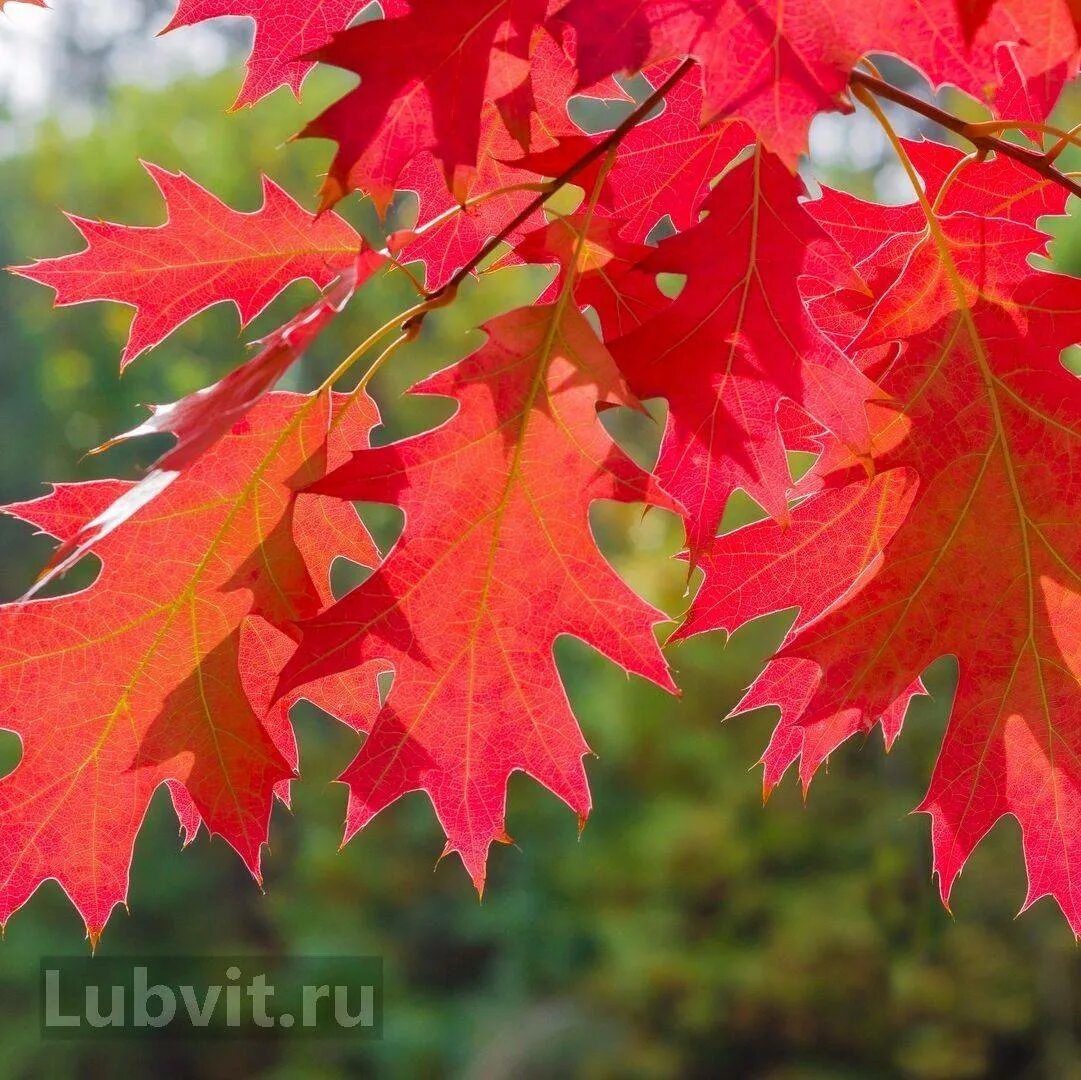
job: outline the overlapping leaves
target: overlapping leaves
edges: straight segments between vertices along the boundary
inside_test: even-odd
[[[342,778],[348,786],[347,838],[406,792],[422,791],[479,889],[492,841],[506,840],[506,785],[513,771],[527,772],[585,818],[591,808],[579,731],[552,656],[557,637],[575,635],[627,670],[674,691],[654,630],[663,616],[632,592],[602,556],[589,526],[595,500],[637,501],[683,515],[689,560],[706,578],[674,640],[786,608],[798,609],[790,635],[741,706],[779,705],[782,717],[763,759],[768,790],[797,759],[804,784],[841,741],[878,723],[892,743],[929,662],[949,653],[960,663],[958,695],[927,799],[943,896],[978,839],[1006,812],[1021,820],[1031,899],[1051,893],[1081,932],[1074,867],[1081,858],[1081,776],[1076,769],[1080,658],[1081,385],[1059,358],[1081,335],[1081,286],[1032,265],[1046,244],[1036,219],[1064,212],[1067,180],[1047,158],[972,160],[936,143],[895,144],[922,192],[917,204],[879,208],[831,190],[812,203],[793,169],[817,112],[850,108],[849,75],[871,52],[897,53],[935,85],[952,84],[1030,136],[1038,132],[1077,61],[1076,8],[1067,0],[851,0],[463,0],[388,0],[376,10],[355,0],[181,0],[170,29],[225,15],[252,19],[256,36],[237,106],[301,81],[317,61],[355,73],[359,83],[303,131],[337,143],[316,216],[267,180],[261,210],[238,214],[186,177],[148,166],[169,210],[165,225],[144,229],[74,218],[87,249],[19,271],[54,288],[60,304],[107,299],[135,308],[125,364],[210,304],[232,301],[246,325],[294,279],[311,278],[322,296],[265,337],[254,357],[213,385],[155,411],[133,434],[171,432],[177,441],[140,483],[76,484],[10,510],[62,541],[50,574],[93,552],[103,569],[86,591],[0,607],[0,721],[23,738],[23,761],[0,785],[0,922],[49,877],[61,881],[95,937],[125,892],[132,843],[154,789],[168,785],[188,840],[204,825],[226,837],[256,875],[273,795],[285,799],[298,762],[287,711],[304,694],[366,735]],[[342,375],[392,333],[407,342],[487,254],[552,267],[554,279],[537,304],[494,318],[476,352],[413,389],[454,399],[457,412],[433,432],[370,448],[375,409],[362,386],[348,397],[267,393],[375,270],[407,275],[422,297],[342,364]],[[655,469],[643,472],[608,437],[597,412],[661,397],[669,409]],[[331,207],[355,189],[386,214],[401,189],[416,195],[418,218],[374,253]],[[380,562],[350,501],[392,503],[404,512],[403,535]],[[757,499],[767,518],[718,538],[722,514],[737,489]],[[361,586],[335,602],[328,570],[338,554],[375,568]],[[787,451],[818,452],[811,474],[793,483]],[[629,118],[584,130],[572,117],[602,108]],[[642,71],[637,100],[612,76]],[[380,704],[377,677],[390,672],[391,690]]]
[[[796,527],[784,534],[766,522],[715,542],[706,586],[697,598],[686,631],[734,626],[767,610],[798,605],[802,628],[752,691],[749,706],[776,702],[784,715],[766,763],[770,783],[801,753],[804,782],[839,742],[881,720],[894,737],[921,672],[943,654],[955,656],[960,667],[956,700],[924,810],[932,816],[935,859],[944,899],[970,851],[1003,813],[1021,822],[1030,885],[1028,902],[1052,894],[1076,929],[1081,926],[1071,870],[1081,838],[1077,828],[1075,752],[1081,629],[1081,540],[1075,518],[1081,491],[1081,382],[1061,363],[1063,345],[1081,338],[1081,283],[1030,266],[1047,241],[1031,224],[1040,207],[1000,217],[962,209],[942,215],[927,204],[898,211],[924,219],[922,229],[892,232],[886,243],[902,249],[888,262],[880,248],[866,258],[869,266],[885,273],[853,348],[901,343],[877,377],[884,396],[867,409],[877,444],[875,481],[861,480],[862,465],[831,441],[816,468],[823,490],[795,510]],[[965,166],[964,179],[992,196],[1000,167]],[[898,523],[899,500],[883,500],[884,485],[898,484],[911,507]],[[749,587],[741,568],[749,553],[754,573],[766,579]]]

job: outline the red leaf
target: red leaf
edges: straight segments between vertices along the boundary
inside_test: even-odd
[[[644,241],[655,226],[667,217],[678,231],[690,227],[698,221],[701,204],[712,182],[739,151],[753,142],[753,134],[747,126],[729,120],[701,125],[702,93],[700,72],[693,72],[671,88],[657,113],[636,126],[621,140],[618,153],[608,173],[600,205],[624,223],[623,234],[629,240]],[[562,141],[556,150],[533,152],[513,163],[551,177],[556,175],[592,141],[578,134]],[[650,84],[659,85],[672,73],[673,65],[664,65],[647,72]],[[592,191],[592,177],[584,172],[575,182]]]
[[[429,289],[438,289],[477,252],[489,237],[500,232],[533,200],[543,179],[557,176],[594,144],[569,117],[566,104],[575,84],[575,68],[560,46],[545,33],[534,41],[531,62],[537,74],[536,103],[529,140],[538,153],[521,158],[519,145],[498,117],[495,103],[485,104],[477,168],[456,197],[449,190],[439,162],[428,152],[411,162],[398,179],[399,190],[415,191],[420,205],[415,234],[395,236],[396,252],[402,260],[422,260],[425,264],[425,281]],[[506,233],[507,242],[513,245],[528,231],[544,223],[544,214],[539,211],[517,229]],[[614,82],[590,89],[605,100],[620,100],[627,97]],[[598,173],[585,169],[574,181],[590,191]]]
[[[439,162],[451,188],[460,193],[467,179],[454,176],[460,166],[469,171],[477,164],[483,119],[491,122],[483,103],[502,99],[530,76],[528,60],[534,29],[544,15],[548,0],[413,0],[408,15],[363,24],[336,34],[314,54],[317,60],[357,73],[362,84],[330,107],[305,128],[301,136],[334,139],[339,145],[322,190],[322,206],[330,207],[354,187],[365,191],[381,211],[386,209],[403,169],[419,154],[429,151]]]
[[[0,722],[23,740],[22,762],[0,782],[0,805],[4,842],[0,849],[0,924],[49,877],[60,881],[96,940],[113,906],[124,901],[132,847],[153,791],[170,781],[189,834],[201,817],[230,843],[258,877],[261,845],[265,842],[273,787],[292,776],[294,760],[248,700],[238,664],[242,628],[252,615],[283,625],[317,612],[327,597],[325,584],[313,580],[293,537],[295,492],[322,474],[328,458],[317,450],[328,439],[328,399],[279,394],[261,401],[242,425],[215,445],[149,509],[95,547],[103,569],[91,587],[72,595],[0,606]],[[129,487],[121,481],[59,486],[42,499],[8,508],[8,512],[61,539],[69,538]],[[353,422],[366,431],[374,416],[365,408]]]
[[[671,303],[658,288],[655,274],[643,271],[639,264],[653,253],[653,248],[625,240],[620,236],[622,222],[583,213],[553,219],[548,225],[525,236],[515,249],[516,257],[535,263],[553,262],[561,268],[543,299],[556,298],[570,273],[577,303],[595,309],[605,340],[628,333]]]
[[[814,663],[822,673],[797,722],[843,735],[843,714],[855,712],[862,727],[899,706],[924,668],[942,654],[956,655],[961,670],[956,700],[924,809],[932,816],[936,868],[944,900],[969,853],[1000,816],[1013,813],[1021,825],[1029,882],[1027,904],[1044,895],[1054,895],[1076,932],[1081,923],[1070,871],[1081,854],[1081,779],[1074,762],[1081,743],[1075,724],[1081,666],[1077,629],[1081,624],[1081,550],[1075,518],[1081,495],[1081,383],[1060,361],[1062,347],[1081,338],[1081,286],[1077,281],[1032,269],[1026,259],[1043,248],[1045,237],[1026,224],[960,212],[945,217],[919,239],[898,278],[887,285],[857,346],[900,338],[905,350],[878,378],[893,403],[871,406],[880,470],[911,469],[920,477],[920,491],[873,578],[843,605],[801,633],[785,652]],[[824,458],[827,484],[847,483],[855,470],[842,451]]]
[[[781,717],[759,762],[763,767],[763,796],[766,800],[792,764],[799,761],[799,776],[805,799],[814,776],[830,755],[843,742],[856,734],[867,734],[872,725],[859,709],[848,709],[810,723],[803,714],[819,684],[821,673],[813,662],[789,656],[782,656],[771,660],[733,712],[742,713],[764,707],[776,707],[781,711]],[[926,695],[922,680],[917,679],[875,720],[882,730],[885,749],[890,750],[901,731],[909,703],[913,697]]]
[[[155,470],[179,473],[193,462],[215,441],[243,417],[257,400],[270,390],[351,299],[355,290],[385,259],[373,252],[365,252],[319,299],[259,342],[262,347],[257,354],[217,382],[171,404],[153,406],[150,417],[138,427],[110,440],[101,449],[107,448],[121,441],[149,434],[167,433],[176,436],[176,443],[156,461]]]
[[[177,11],[162,33],[221,17],[245,17],[255,23],[255,34],[244,83],[232,108],[251,106],[279,87],[287,85],[298,98],[302,83],[315,62],[309,55],[327,42],[333,33],[345,29],[361,11],[372,6],[369,0],[310,0],[300,6],[292,0],[179,0]],[[379,6],[393,15],[404,11],[404,0],[379,0]]]
[[[897,54],[923,72],[934,85],[954,84],[987,104],[993,102],[1002,80],[996,51],[1000,42],[1025,42],[1015,53],[1017,68],[1024,80],[1050,79],[1038,98],[1050,108],[1078,46],[1065,6],[1058,0],[1001,0],[974,34],[971,18],[963,24],[954,0],[926,0],[917,6],[889,0],[846,0],[828,5],[819,0],[636,0],[570,0],[554,17],[574,30],[582,79],[587,83],[619,70],[638,70],[653,62],[691,54],[703,64],[705,88],[704,118],[738,117],[747,121],[766,145],[791,164],[806,150],[808,124],[817,112],[849,107],[845,91],[849,73],[860,58],[875,51]]]
[[[253,21],[255,32],[251,52],[246,62],[246,78],[230,111],[252,106],[279,87],[287,86],[299,100],[302,85],[315,62],[311,54],[330,39],[333,33],[347,28],[358,15],[374,18],[399,16],[407,11],[407,0],[310,0],[301,7],[289,0],[178,0],[178,8],[162,34],[216,18],[245,18]]]
[[[577,635],[628,670],[675,690],[650,628],[663,617],[621,583],[597,550],[589,527],[589,507],[596,499],[663,501],[640,471],[613,446],[595,416],[599,404],[633,403],[606,351],[573,306],[562,303],[515,311],[487,324],[488,343],[471,358],[416,387],[419,393],[454,395],[459,414],[434,432],[359,454],[315,489],[349,499],[396,503],[406,513],[404,537],[372,577],[318,618],[302,625],[302,645],[282,676],[286,688],[373,660],[388,660],[396,671],[391,693],[357,758],[341,777],[351,788],[346,838],[404,793],[425,790],[447,835],[447,851],[457,851],[479,890],[491,841],[505,839],[506,784],[512,771],[524,770],[555,793],[584,819],[591,805],[581,759],[588,749],[570,711],[551,651],[558,636]]]
[[[665,397],[670,411],[656,474],[664,487],[688,511],[688,538],[692,552],[698,553],[714,536],[726,502],[733,489],[742,487],[779,521],[787,518],[788,463],[777,420],[778,402],[788,397],[858,450],[868,446],[863,406],[872,388],[813,322],[798,292],[798,277],[815,264],[815,246],[826,246],[825,238],[797,200],[803,187],[774,156],[758,151],[723,177],[704,203],[708,214],[700,224],[663,242],[642,269],[686,274],[687,283],[675,302],[637,330],[612,344],[613,353],[634,392],[641,398]]]
[[[60,544],[28,595],[33,595],[69,569],[108,536],[156,498],[228,430],[238,424],[261,397],[268,392],[350,300],[358,284],[385,260],[374,252],[364,252],[323,297],[262,340],[262,350],[218,382],[194,392],[174,404],[151,406],[151,415],[138,427],[109,440],[94,452],[100,452],[129,439],[151,434],[170,434],[177,440],[155,463],[142,480],[132,486]]]
[[[955,0],[961,20],[967,35],[970,39],[983,26],[997,0]],[[1065,4],[1076,26],[1081,27],[1081,0],[1065,0]],[[1052,2],[1049,7],[1055,7]]]
[[[297,647],[293,636],[266,619],[252,614],[241,627],[238,667],[247,697],[273,741],[296,774],[301,765],[289,713],[297,702],[306,700],[358,731],[367,731],[380,708],[377,677],[387,666],[375,661],[360,675],[330,675],[276,699],[274,690],[282,670]],[[374,569],[379,563],[379,554],[351,504],[335,498],[303,493],[295,497],[293,515],[293,538],[318,594],[320,607],[328,607],[335,599],[330,587],[331,566],[340,556]],[[359,409],[351,411],[329,448],[328,467],[335,467],[348,459],[342,447],[367,444],[367,422]],[[290,780],[282,780],[273,791],[286,805],[290,804]],[[189,840],[194,836],[190,819],[181,819]]]
[[[69,216],[87,242],[85,251],[12,269],[17,273],[54,288],[58,306],[109,299],[135,307],[135,315],[121,361],[122,367],[204,309],[222,301],[233,302],[244,326],[251,321],[291,282],[306,277],[323,289],[357,258],[362,241],[350,225],[335,214],[313,217],[268,178],[263,178],[263,207],[249,214],[234,211],[184,174],[174,174],[151,164],[143,163],[164,198],[169,218],[158,227],[133,227]]]
[[[274,744],[295,774],[299,772],[300,762],[290,715],[291,707],[305,699],[357,730],[366,731],[379,708],[377,677],[386,665],[373,663],[360,678],[332,675],[275,700],[274,689],[282,669],[297,646],[291,635],[260,616],[250,615],[241,625],[238,658],[239,675],[249,702]],[[304,560],[322,607],[334,602],[330,586],[331,564],[340,556],[371,567],[378,565],[378,553],[350,503],[304,492],[294,498],[292,537]],[[186,845],[196,838],[203,819],[184,785],[169,780],[169,786]],[[337,432],[335,441],[355,446],[367,442],[366,422],[355,409]],[[274,793],[286,806],[290,805],[291,780],[281,780],[274,787]],[[344,456],[332,445],[329,465],[340,464]]]
[[[853,343],[864,327],[877,297],[902,273],[914,250],[925,238],[926,221],[917,203],[894,206],[877,205],[826,187],[820,199],[806,205],[809,212],[853,262],[860,286],[828,287],[809,301],[812,317],[864,370],[891,354],[891,348],[853,350]],[[1064,215],[1068,193],[1062,185],[1039,176],[1002,154],[987,162],[967,161],[960,150],[931,141],[902,141],[905,151],[922,177],[927,198],[938,205],[939,214],[967,211],[1035,226],[1040,217]]]
[[[866,583],[880,563],[883,550],[906,518],[916,492],[916,476],[907,469],[895,469],[867,481],[831,488],[793,508],[791,522],[786,528],[769,519],[760,521],[715,539],[699,560],[706,577],[685,620],[672,637],[673,642],[720,628],[730,633],[752,619],[791,606],[799,609],[789,637],[813,623]],[[793,657],[773,658],[734,711],[739,713],[766,706],[777,706],[782,714],[763,759],[763,789],[767,797],[791,764],[799,759],[804,790],[826,757],[848,737],[871,726],[858,710],[848,709],[808,725],[802,716],[820,680],[820,671],[813,662]],[[888,748],[899,732],[910,696],[923,691],[917,681],[899,703],[880,718]]]
[[[767,518],[713,539],[699,561],[706,577],[684,621],[671,640],[679,640],[719,628],[732,632],[746,622],[787,606],[800,609],[793,631],[809,625],[831,609],[877,565],[883,550],[902,523],[915,493],[915,477],[900,468],[871,480],[831,489],[796,506],[786,528]]]
[[[1000,155],[985,163],[970,159],[959,149],[929,140],[900,140],[924,182],[926,195],[942,215],[963,211],[1034,225],[1042,217],[1064,215],[1069,192],[1060,184],[1040,176],[1013,159]],[[882,281],[880,263],[898,261],[893,255],[884,260],[882,250],[885,244],[906,245],[909,251],[925,232],[927,222],[917,202],[894,206],[869,202],[830,188],[823,188],[821,199],[807,204],[807,209],[851,259],[865,281]],[[909,234],[908,240],[898,234]]]

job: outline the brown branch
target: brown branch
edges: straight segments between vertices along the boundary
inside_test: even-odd
[[[1026,166],[1049,181],[1059,184],[1072,194],[1081,197],[1081,183],[1059,170],[1054,163],[1054,157],[1037,150],[1017,145],[980,130],[981,124],[971,124],[933,104],[924,101],[875,76],[858,70],[852,72],[850,80],[858,98],[861,90],[897,104],[930,120],[962,137],[976,147],[981,154],[993,152],[1010,158]]]
[[[464,265],[441,287],[428,295],[426,310],[415,316],[402,327],[407,331],[414,330],[429,309],[440,306],[440,301],[453,299],[459,285],[505,241],[508,236],[540,209],[553,195],[619,143],[646,116],[656,107],[696,63],[688,58],[612,131],[561,173],[543,186],[543,190],[481,247],[473,257]]]

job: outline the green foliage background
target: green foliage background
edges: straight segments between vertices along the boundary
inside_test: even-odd
[[[782,632],[776,618],[733,637],[702,638],[673,654],[684,695],[677,701],[623,674],[577,642],[562,642],[557,653],[575,709],[597,757],[589,766],[597,810],[579,841],[573,815],[529,780],[517,776],[511,785],[509,827],[519,846],[493,850],[489,886],[481,904],[454,858],[435,866],[441,839],[426,800],[417,795],[394,807],[338,854],[345,790],[330,783],[356,750],[357,736],[311,709],[297,716],[305,780],[296,787],[294,813],[276,809],[263,895],[225,844],[202,837],[182,855],[165,791],[160,792],[137,846],[129,915],[117,912],[100,945],[103,954],[177,953],[377,954],[386,958],[386,1035],[381,1043],[198,1044],[88,1046],[39,1040],[36,991],[39,956],[86,950],[79,919],[52,883],[10,922],[0,953],[0,1053],[3,1076],[94,1075],[132,1067],[166,1076],[401,1077],[944,1077],[1078,1075],[1079,961],[1068,927],[1047,902],[1014,922],[1025,887],[1016,827],[1002,824],[975,855],[955,891],[953,917],[941,907],[931,880],[927,820],[908,814],[921,797],[941,734],[950,683],[948,662],[929,679],[936,696],[915,706],[898,747],[887,758],[878,736],[840,751],[804,801],[792,777],[763,809],[757,760],[773,723],[765,712],[720,724]],[[320,143],[281,145],[336,85],[330,75],[312,86],[302,110],[281,93],[254,111],[225,116],[234,75],[153,92],[118,88],[103,124],[76,136],[46,122],[25,154],[0,161],[0,262],[71,251],[79,242],[58,209],[134,223],[159,222],[160,200],[135,158],[183,169],[237,208],[256,207],[260,169],[303,197],[328,156]],[[34,496],[44,481],[131,474],[155,455],[149,443],[80,461],[83,451],[141,420],[140,402],[171,400],[224,374],[246,354],[243,343],[288,315],[311,287],[296,285],[242,337],[225,307],[203,314],[118,379],[115,371],[129,316],[117,306],[94,305],[52,312],[46,290],[12,277],[0,282],[0,501]],[[431,421],[397,399],[408,382],[468,352],[478,323],[528,296],[529,275],[517,271],[473,291],[435,320],[376,386],[393,435]],[[677,529],[664,515],[602,510],[595,525],[608,554],[639,589],[674,613],[682,605]],[[301,387],[409,298],[401,281],[371,287],[293,377]],[[50,545],[7,520],[0,522],[0,589],[5,600],[21,594]],[[1081,263],[1081,248],[1067,236],[1057,253],[1066,267]],[[11,767],[18,747],[9,735],[1,747]],[[656,434],[632,435],[641,453]],[[372,227],[361,207],[353,220]]]

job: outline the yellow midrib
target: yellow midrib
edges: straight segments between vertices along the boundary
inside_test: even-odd
[[[60,810],[85,768],[96,760],[122,716],[127,714],[134,735],[138,738],[130,707],[130,699],[174,622],[186,605],[190,605],[193,621],[197,586],[204,572],[245,505],[253,496],[264,475],[282,448],[318,401],[319,396],[312,396],[298,410],[282,430],[235,499],[232,506],[188,582],[173,602],[160,606],[148,615],[147,619],[166,614],[163,623],[137,665],[105,722],[98,738],[83,760],[71,773],[71,781],[54,803],[52,810],[45,815],[13,864],[5,883],[9,881],[37,837]],[[193,630],[193,652],[196,658],[195,668],[199,669],[198,639]],[[219,746],[219,760],[227,785],[231,782]],[[214,724],[204,696],[204,707],[209,725],[216,739]],[[260,534],[257,545],[261,549],[266,538]],[[140,620],[129,624],[129,629],[142,624]],[[348,398],[344,408],[354,399]]]
[[[908,176],[926,218],[928,235],[934,242],[942,265],[958,302],[959,318],[972,347],[973,357],[980,372],[996,434],[986,449],[980,473],[970,495],[969,505],[973,499],[996,448],[1000,448],[1003,465],[1018,521],[1023,553],[1026,588],[1028,633],[1020,645],[1012,674],[1003,692],[995,721],[988,731],[977,769],[981,768],[993,736],[1001,721],[1004,707],[1025,651],[1031,649],[1046,724],[1050,774],[1054,777],[1054,729],[1036,642],[1036,590],[1029,532],[1030,519],[1026,509],[996,388],[997,384],[982,337],[975,322],[963,280],[953,260],[949,244],[936,215],[920,185],[918,176],[903,146],[875,103],[871,110],[876,113]],[[861,683],[888,643],[897,632],[904,617],[903,612],[884,642],[864,668],[852,689]],[[941,558],[941,554],[915,591],[923,588]],[[961,525],[962,513],[951,532],[951,537]],[[976,783],[970,789],[969,806],[975,795]],[[942,363],[949,349],[948,345],[939,359]],[[1058,787],[1052,784],[1057,805]],[[915,593],[906,606],[906,611],[915,597]],[[852,690],[846,699],[851,700]]]

